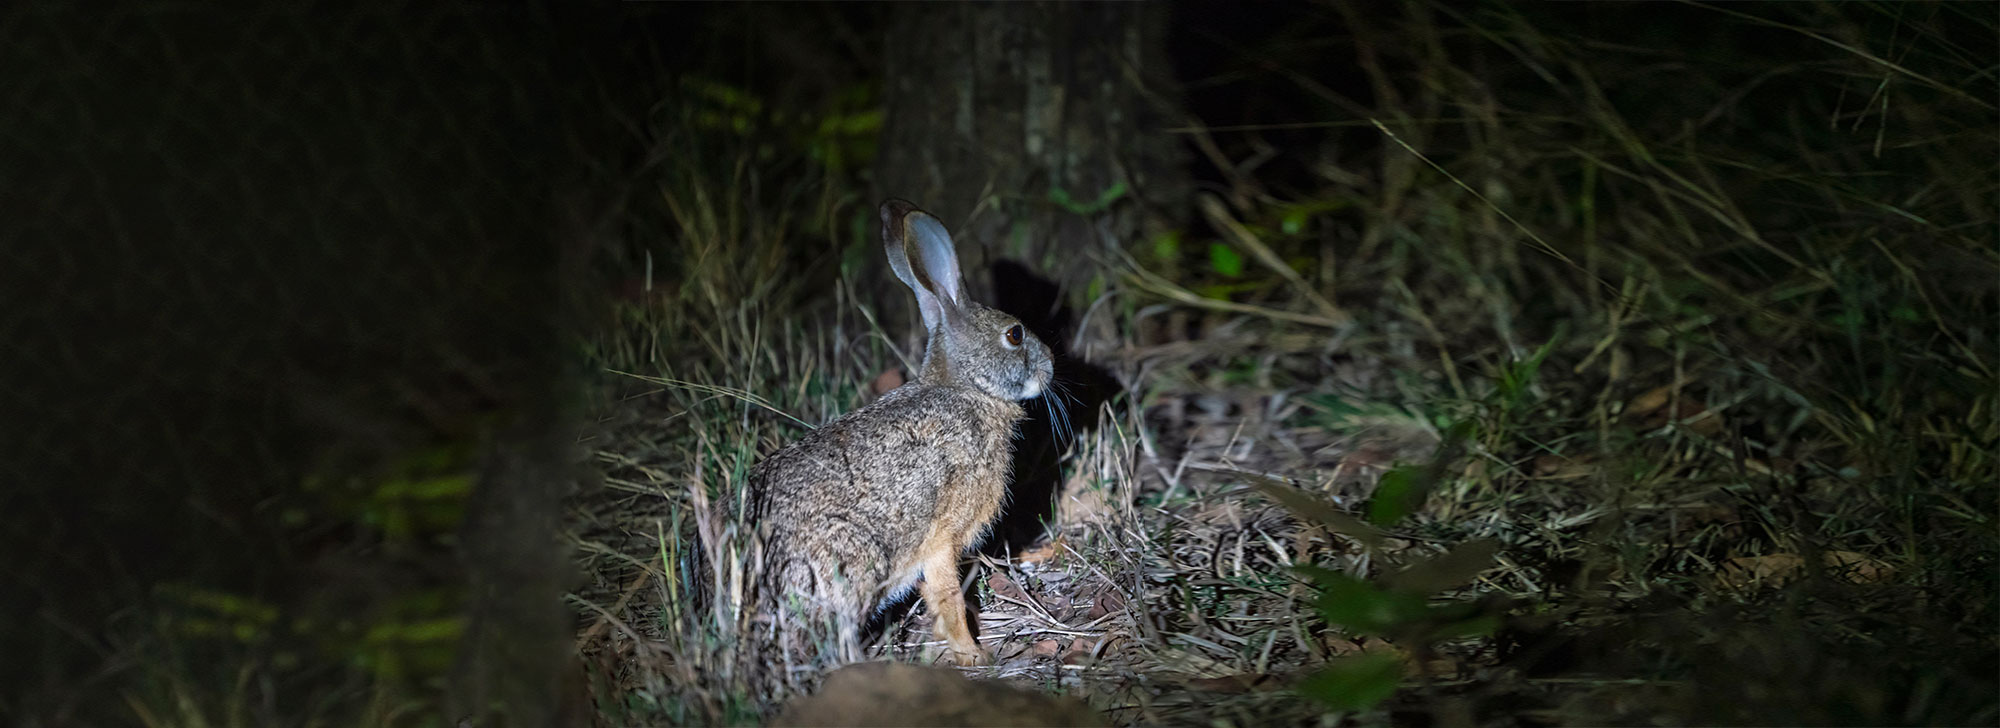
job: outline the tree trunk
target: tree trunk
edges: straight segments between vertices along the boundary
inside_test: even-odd
[[[939,216],[955,234],[972,294],[990,303],[994,291],[984,272],[1000,259],[1013,259],[1058,282],[1064,294],[1048,304],[1074,303],[1114,250],[1131,245],[1162,225],[1179,223],[1190,191],[1183,145],[1162,130],[1180,119],[1178,92],[1165,56],[1165,5],[1141,3],[922,3],[902,5],[891,19],[885,62],[887,107],[877,181],[882,196],[902,197]]]
[[[463,557],[468,576],[467,622],[452,682],[450,716],[464,726],[554,726],[562,668],[569,658],[569,618],[558,597],[568,588],[568,553],[558,540],[562,496],[574,479],[569,464],[571,433],[550,422],[567,419],[559,415],[543,420],[546,411],[525,414],[489,437],[476,491],[469,503],[463,532]]]

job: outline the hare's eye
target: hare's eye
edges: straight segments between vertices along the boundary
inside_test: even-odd
[[[1023,327],[1019,324],[1015,324],[1004,331],[1004,339],[1007,345],[1011,347],[1015,347],[1020,346],[1023,340],[1024,332]]]

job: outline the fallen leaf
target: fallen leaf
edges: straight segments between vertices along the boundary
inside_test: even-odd
[[[1108,583],[1099,581],[1092,597],[1092,605],[1085,613],[1085,619],[1094,620],[1125,609],[1128,605],[1121,592],[1114,586]]]
[[[1079,638],[1072,641],[1062,652],[1060,658],[1061,663],[1070,665],[1087,663],[1094,660],[1092,654],[1098,645],[1099,639],[1091,638]]]
[[[1724,583],[1737,588],[1746,588],[1769,580],[1774,585],[1790,579],[1804,564],[1804,559],[1793,552],[1760,556],[1751,556],[1732,558],[1723,564],[1717,575]]]
[[[1067,594],[1045,588],[1043,592],[1043,596],[1038,599],[1049,613],[1061,620],[1067,622],[1074,618],[1080,610],[1075,607],[1071,598]]]
[[[1630,419],[1638,419],[1644,427],[1654,428],[1676,423],[1692,432],[1705,436],[1713,436],[1721,433],[1726,427],[1723,418],[1685,390],[1684,385],[1670,385],[1649,390],[1628,402],[1621,416]]]
[[[1344,637],[1329,632],[1322,635],[1322,646],[1330,656],[1339,656],[1356,654],[1364,651],[1364,647],[1356,640]]]
[[[1365,655],[1389,655],[1395,657],[1402,665],[1405,673],[1413,676],[1419,674],[1420,670],[1417,660],[1407,651],[1391,642],[1378,638],[1351,638],[1328,632],[1321,636],[1321,645],[1326,651],[1329,658],[1335,659]],[[1433,659],[1434,667],[1443,667],[1435,664],[1441,658]],[[1441,673],[1433,672],[1433,677]]]
[[[995,571],[988,579],[988,586],[998,595],[1027,604],[1035,604],[1034,599],[1017,583],[1005,573]]]
[[[1045,639],[1033,643],[1027,650],[1028,654],[1035,657],[1055,657],[1061,653],[1062,646],[1060,642],[1054,639]]]
[[[1863,584],[1887,581],[1895,575],[1895,568],[1887,563],[1856,552],[1837,551],[1824,554],[1828,570],[1845,576],[1850,582]]]
[[[1059,535],[1046,543],[1018,554],[1017,562],[1025,564],[1033,564],[1047,562],[1053,560],[1063,552],[1063,537]]]
[[[1647,391],[1630,400],[1623,411],[1624,415],[1630,417],[1640,417],[1650,414],[1666,405],[1672,397],[1677,385],[1665,385]]]
[[[1719,414],[1700,403],[1683,399],[1676,408],[1674,419],[1690,431],[1703,436],[1713,436],[1720,433],[1724,428],[1724,420]]]

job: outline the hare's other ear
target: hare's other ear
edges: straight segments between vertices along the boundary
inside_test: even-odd
[[[890,266],[896,277],[915,293],[921,315],[927,331],[934,330],[945,319],[944,306],[912,264],[909,255],[911,231],[909,221],[913,215],[934,219],[918,210],[910,202],[891,198],[880,206],[880,214],[884,247]]]
[[[942,222],[935,217],[920,210],[915,210],[906,218],[919,279],[949,308],[961,308],[965,303],[963,284],[954,244]]]

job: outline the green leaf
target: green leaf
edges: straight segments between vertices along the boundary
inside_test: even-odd
[[[1297,689],[1301,695],[1318,701],[1335,710],[1354,711],[1371,709],[1394,693],[1401,679],[1401,661],[1392,654],[1364,654],[1330,661],[1326,668],[1303,680]]]
[[[1499,548],[1499,542],[1492,539],[1480,539],[1459,544],[1438,557],[1411,565],[1383,580],[1385,585],[1392,589],[1427,595],[1464,585],[1490,566]]]
[[[1177,230],[1169,230],[1155,236],[1152,241],[1152,251],[1157,261],[1163,263],[1171,263],[1179,260],[1181,253],[1181,233]]]
[[[754,114],[762,111],[763,103],[757,96],[742,88],[708,78],[689,76],[681,79],[681,87],[697,96],[713,102],[722,107]]]
[[[1316,407],[1323,411],[1330,423],[1339,423],[1365,413],[1364,408],[1332,394],[1315,394],[1304,397],[1307,403]]]
[[[273,623],[279,615],[279,609],[274,605],[249,597],[229,592],[181,583],[160,583],[153,586],[154,593],[161,598],[216,615],[242,620],[262,625]]]
[[[1302,208],[1294,208],[1283,215],[1280,226],[1280,230],[1287,235],[1296,235],[1302,231],[1309,216],[1310,212]]]
[[[1524,401],[1526,393],[1536,380],[1540,366],[1544,362],[1564,333],[1564,327],[1559,324],[1555,334],[1536,351],[1527,358],[1501,367],[1497,384],[1499,391],[1510,407],[1519,407]]]
[[[880,109],[870,109],[847,114],[829,116],[821,120],[816,132],[821,138],[830,138],[844,135],[850,136],[878,134],[885,116]]]
[[[1378,545],[1385,536],[1383,531],[1339,510],[1326,501],[1292,485],[1272,478],[1243,472],[1246,482],[1299,517],[1314,521],[1334,532],[1353,538],[1371,549]]]
[[[1209,247],[1209,256],[1212,269],[1219,274],[1228,277],[1237,277],[1241,275],[1243,270],[1243,257],[1226,244],[1219,242],[1212,242]]]
[[[1115,182],[1094,200],[1087,202],[1081,202],[1073,199],[1067,190],[1059,187],[1052,187],[1048,194],[1050,201],[1072,213],[1082,215],[1094,214],[1107,208],[1127,193],[1128,188],[1123,181]]]
[[[1379,526],[1391,526],[1417,510],[1421,505],[1426,494],[1421,485],[1418,469],[1412,466],[1398,466],[1383,475],[1375,492],[1369,503],[1369,520]]]
[[[1357,633],[1378,636],[1386,635],[1402,626],[1424,619],[1430,611],[1422,595],[1387,590],[1364,580],[1343,574],[1323,570],[1311,575],[1321,588],[1315,607],[1326,621]]]

